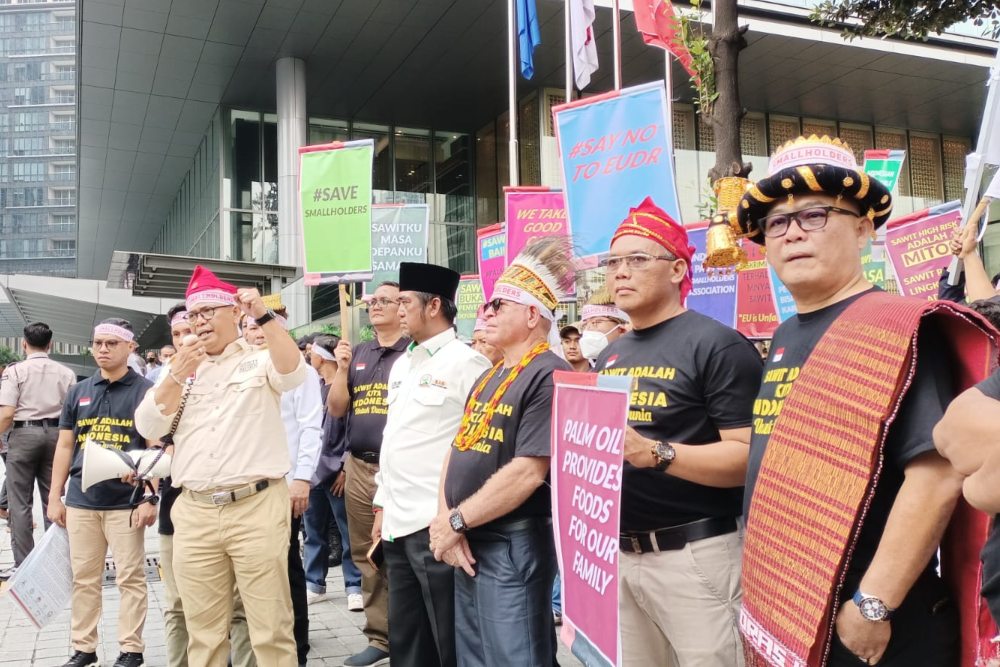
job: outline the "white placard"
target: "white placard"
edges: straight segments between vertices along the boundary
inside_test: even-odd
[[[9,592],[12,598],[36,627],[41,628],[67,607],[71,599],[72,579],[68,534],[65,529],[53,523],[18,569],[10,581]]]

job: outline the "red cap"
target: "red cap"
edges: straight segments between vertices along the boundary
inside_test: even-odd
[[[660,208],[655,205],[650,197],[646,197],[638,207],[631,208],[626,218],[620,224],[611,240],[612,245],[620,236],[633,235],[654,241],[676,257],[687,262],[687,274],[680,286],[680,295],[682,304],[692,287],[692,258],[695,248],[689,244],[687,230]]]
[[[219,304],[234,305],[237,287],[220,280],[209,270],[200,265],[196,265],[185,294],[187,307],[189,311],[197,304],[209,302]]]

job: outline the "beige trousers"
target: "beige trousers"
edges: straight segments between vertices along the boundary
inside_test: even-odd
[[[73,582],[71,609],[71,640],[74,651],[95,652],[98,644],[97,628],[102,612],[102,582],[107,551],[110,547],[116,571],[116,581],[121,599],[118,617],[118,639],[121,652],[142,652],[144,648],[142,636],[147,610],[147,586],[145,572],[144,527],[129,527],[130,510],[90,510],[68,507],[66,517]]]
[[[621,581],[619,595],[623,666],[628,667],[646,667],[653,665],[671,667],[743,667],[744,659],[738,628],[738,616],[742,593],[740,580],[742,544],[742,530],[690,543],[680,550],[638,554],[620,552],[619,568]]]
[[[366,463],[349,454],[345,464],[345,500],[352,560],[362,574],[362,587],[366,624],[363,630],[371,646],[388,652],[388,585],[384,571],[374,569],[367,560],[367,554],[372,545],[371,533],[374,522],[372,506],[376,489],[374,478],[378,469],[377,465]]]
[[[183,609],[180,596],[178,592],[173,569],[173,535],[160,535],[160,569],[164,585],[165,596],[164,601],[164,630],[166,646],[167,667],[188,667],[187,654],[188,635],[183,614]]]
[[[287,559],[291,512],[287,484],[282,480],[272,480],[270,486],[262,492],[230,504],[216,507],[193,500],[183,491],[171,511],[175,527],[173,564],[176,581],[182,599],[186,624],[189,633],[188,660],[199,667],[226,667],[230,648],[229,637],[234,585],[238,587],[244,603],[253,652],[262,667],[297,667],[296,650],[292,632],[293,621],[287,572]]]

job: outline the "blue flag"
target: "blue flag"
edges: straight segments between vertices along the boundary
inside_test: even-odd
[[[517,0],[516,8],[519,50],[520,63],[522,76],[527,79],[531,79],[534,73],[533,60],[533,51],[541,43],[541,37],[535,0]]]

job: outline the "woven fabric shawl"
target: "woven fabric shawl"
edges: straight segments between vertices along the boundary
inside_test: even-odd
[[[984,320],[970,310],[948,302],[928,302],[876,292],[859,298],[837,318],[811,353],[782,408],[764,455],[748,518],[743,561],[743,607],[739,621],[749,667],[822,667],[826,664],[845,571],[883,467],[886,435],[916,371],[918,329],[922,321],[933,318],[948,339],[955,364],[955,390],[962,390],[985,378],[995,366],[997,343]],[[978,593],[978,549],[986,537],[988,517],[965,506],[958,511],[950,533],[961,542],[957,550],[943,549],[942,562],[960,574],[958,601],[963,622],[963,666],[974,666],[980,636],[983,606]],[[948,354],[948,350],[921,350],[929,354]]]

